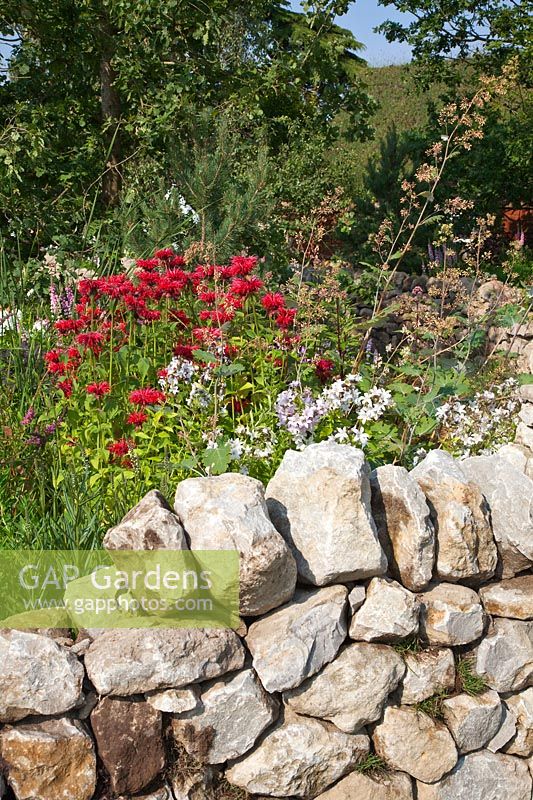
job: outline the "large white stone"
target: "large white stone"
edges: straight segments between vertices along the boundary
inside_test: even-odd
[[[496,454],[506,459],[518,470],[523,473],[526,473],[527,465],[530,454],[527,448],[521,445],[514,443],[510,443],[499,448]]]
[[[292,602],[270,613],[250,626],[246,639],[246,643],[253,656],[253,665],[267,691],[274,692],[295,688],[307,678],[315,674],[334,658],[345,639],[347,632],[346,607],[347,589],[341,585],[308,591],[297,590]]]
[[[487,612],[494,616],[513,618],[525,620],[533,618],[533,574],[527,574],[482,587],[479,591],[480,597]]]
[[[402,704],[406,705],[418,703],[440,692],[452,690],[455,684],[455,662],[452,650],[445,648],[437,649],[423,650],[419,652],[405,652],[404,657],[406,669],[399,692],[399,696]]]
[[[241,756],[251,749],[261,733],[275,721],[279,713],[279,703],[267,694],[259,682],[253,670],[247,669],[234,675],[226,677],[202,687],[201,704],[198,709],[187,712],[172,720],[172,731],[176,740],[181,743],[190,754],[203,762],[218,764]]]
[[[278,469],[268,485],[266,492],[268,507],[272,521],[288,543],[295,557],[300,577],[306,582],[320,586],[332,583],[361,579],[385,573],[387,566],[386,558],[379,542],[371,511],[370,470],[362,452],[350,446],[327,442],[310,445],[301,451],[287,451]]]
[[[431,504],[434,513],[438,545],[437,558],[437,573],[441,580],[452,582],[465,581],[472,583],[486,580],[494,574],[497,563],[497,551],[492,530],[488,505],[479,488],[471,482],[451,455],[442,451],[436,450],[431,452],[411,472]]]
[[[513,712],[510,711],[505,702],[502,702],[502,716],[499,729],[491,740],[486,744],[486,749],[494,753],[500,751],[514,736],[516,732],[516,718]]]
[[[477,594],[473,590],[461,585],[444,583],[437,585],[430,590],[419,595],[421,603],[420,626],[421,634],[432,644],[455,646],[466,644],[473,641],[482,635],[485,621],[485,616]]]
[[[187,549],[187,541],[182,527],[179,520],[159,491],[153,490],[146,494],[138,504],[126,514],[119,524],[108,531],[103,540],[104,547],[111,550],[158,550],[162,549],[179,550]]]
[[[250,792],[277,797],[296,797],[314,798],[353,769],[369,753],[369,740],[367,735],[350,735],[342,732],[329,723],[296,715],[287,710],[284,720],[264,736],[257,747],[231,767],[225,774],[229,782]]]
[[[93,741],[83,724],[78,721],[61,718],[28,722],[12,727],[3,728],[0,732],[0,757],[7,770],[10,784],[18,800],[88,800],[93,797],[96,784],[96,759]]]
[[[346,733],[355,733],[363,726],[380,718],[385,701],[388,696],[397,686],[405,670],[403,659],[391,647],[361,642],[349,645],[329,664],[319,673],[305,682],[296,689],[284,694],[285,703],[297,713],[329,720]]]
[[[454,767],[457,761],[457,751],[453,739],[446,726],[423,713],[409,706],[394,707],[390,706],[385,709],[383,720],[374,728],[373,741],[377,754],[395,769],[408,773],[419,781],[430,782],[439,780],[443,775]]]
[[[533,427],[533,403],[524,403],[521,407],[519,413],[519,417],[522,422],[529,427]]]
[[[366,774],[356,771],[351,773],[325,792],[318,796],[317,800],[413,800],[413,790],[411,777],[404,773],[391,771],[373,774]]]
[[[431,580],[435,556],[435,532],[426,498],[416,482],[402,466],[386,465],[375,469],[371,474],[372,500],[372,509],[380,540],[386,553],[392,573],[405,587],[413,591],[418,591],[425,588]]]
[[[240,610],[243,615],[254,616],[260,615],[288,601],[293,595],[296,582],[296,564],[287,545],[269,519],[262,483],[254,479],[237,473],[229,473],[214,477],[187,479],[178,484],[175,501],[175,509],[189,537],[191,550],[238,550],[240,555]]]
[[[442,707],[445,722],[453,736],[460,754],[462,754],[483,748],[490,742],[497,732],[501,723],[503,711],[499,695],[494,691],[488,690],[474,697],[464,693],[443,700]]]
[[[383,578],[373,578],[367,589],[365,601],[359,610],[353,615],[350,627],[350,637],[355,640],[395,642],[418,633],[420,604],[416,596],[395,581]]]
[[[511,712],[516,720],[516,733],[512,740],[503,748],[506,753],[527,758],[533,755],[533,686],[521,692],[505,698],[505,702]]]
[[[533,684],[533,623],[503,618],[495,618],[489,634],[481,641],[477,649],[475,668],[477,674],[482,677],[489,687],[501,693],[518,691]]]
[[[526,762],[518,758],[493,753],[483,750],[463,756],[453,771],[438,782],[430,785],[421,782],[417,783],[417,800],[512,800],[531,800],[531,781]]]
[[[511,577],[528,568],[533,560],[533,481],[499,455],[470,457],[461,462],[462,467],[469,479],[478,485],[485,496],[490,506],[493,530],[502,564],[502,578]]]
[[[82,688],[84,673],[83,666],[68,649],[58,644],[50,637],[23,631],[0,631],[0,722],[12,722],[20,720],[29,715],[38,715],[43,716],[61,714],[81,704],[83,699]]]
[[[175,713],[179,714],[196,709],[200,706],[199,692],[197,687],[193,686],[183,689],[167,689],[157,692],[153,692],[145,695],[146,701],[156,710],[167,713]]]
[[[233,631],[225,629],[133,629],[129,630],[110,630],[99,636],[91,645],[85,657],[85,664],[88,676],[99,694],[125,696],[168,688],[180,688],[192,683],[214,678],[244,666],[245,651],[239,639]]]
[[[530,450],[533,450],[533,428],[522,421],[518,423],[516,430],[515,439],[517,443],[522,445]]]

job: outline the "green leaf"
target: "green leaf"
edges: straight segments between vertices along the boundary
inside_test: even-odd
[[[217,445],[215,448],[207,448],[202,454],[202,461],[205,467],[210,469],[211,474],[215,475],[219,475],[227,471],[230,461],[230,455],[231,449],[229,443]]]
[[[210,363],[218,362],[218,358],[211,353],[207,351],[201,350],[194,350],[193,355],[194,359],[201,362]]]

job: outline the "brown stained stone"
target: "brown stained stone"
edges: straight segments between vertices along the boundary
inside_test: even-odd
[[[145,701],[113,697],[105,697],[91,714],[91,723],[96,740],[98,753],[109,775],[112,792],[119,794],[136,794],[146,787],[161,773],[165,765],[165,753],[162,732],[162,714]]]
[[[85,727],[78,721],[61,718],[20,724],[14,727],[6,727],[0,733],[0,755],[16,798],[21,800],[91,800],[96,786],[96,760],[93,742]]]

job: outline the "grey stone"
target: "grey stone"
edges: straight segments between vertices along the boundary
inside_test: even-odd
[[[181,743],[190,754],[200,761],[216,765],[243,755],[251,749],[260,735],[277,719],[279,712],[279,703],[264,691],[253,670],[248,669],[203,686],[199,708],[182,714],[172,721],[172,731],[176,740]]]
[[[430,502],[434,512],[438,545],[437,564],[437,575],[444,581],[477,583],[492,577],[497,565],[497,551],[492,530],[488,505],[478,486],[469,481],[461,466],[450,454],[437,450],[429,453],[423,461],[414,468],[411,474],[417,481]]]
[[[420,781],[431,782],[439,780],[443,775],[454,767],[457,761],[457,751],[453,739],[446,726],[423,713],[409,706],[394,707],[390,706],[385,709],[382,721],[374,728],[373,741],[377,754],[395,769],[406,772]]]
[[[500,726],[502,718],[502,706],[499,696],[495,691],[488,690],[476,696],[471,696],[465,693],[444,699],[442,703],[444,719],[456,743],[458,751],[462,754],[483,748],[490,742],[497,732]]]
[[[49,637],[25,631],[0,631],[0,722],[14,722],[30,715],[44,716],[62,714],[83,702],[82,685],[84,674],[83,666],[69,650]]]
[[[502,564],[502,578],[508,578],[530,567],[533,559],[533,481],[499,455],[470,457],[461,462],[462,467],[470,480],[478,485],[485,496],[490,506],[493,531]]]
[[[482,677],[489,687],[500,693],[518,691],[533,684],[533,623],[502,618],[495,618],[489,634],[481,641],[477,649],[475,669],[477,674]]]
[[[162,549],[179,550],[187,549],[187,541],[182,527],[179,520],[160,492],[155,489],[146,494],[138,504],[126,514],[119,524],[108,531],[103,541],[104,547],[110,550],[158,550]]]
[[[416,596],[395,581],[383,578],[373,578],[367,589],[365,602],[353,616],[350,627],[350,637],[355,640],[392,642],[396,642],[418,633],[420,604]]]
[[[416,481],[409,474],[405,468],[391,465],[385,465],[371,472],[372,500],[372,509],[379,537],[387,556],[392,574],[408,589],[418,591],[426,587],[431,580],[435,556],[435,533],[428,504]]]
[[[299,797],[314,798],[353,769],[369,753],[369,739],[365,734],[351,735],[342,732],[329,723],[310,718],[303,717],[287,712],[283,721],[265,735],[257,747],[231,767],[225,774],[229,782],[250,792],[284,797],[294,795]]]
[[[255,479],[236,473],[229,473],[215,477],[193,478],[182,481],[176,489],[175,509],[189,537],[192,550],[238,550],[240,555],[240,610],[242,615],[255,616],[261,615],[290,600],[294,592],[296,581],[296,564],[287,545],[270,520],[268,513],[262,484]]]
[[[405,666],[401,657],[391,647],[361,642],[349,645],[329,664],[319,673],[305,682],[296,689],[284,694],[284,702],[297,713],[329,720],[344,732],[355,733],[363,726],[380,718],[387,696],[396,689],[405,670]]]
[[[418,800],[512,800],[530,800],[532,782],[525,761],[514,757],[491,753],[487,749],[463,756],[453,771],[444,777],[437,783],[429,784],[417,782]]]
[[[452,650],[442,648],[438,649],[423,650],[419,652],[405,652],[404,657],[406,669],[399,692],[399,697],[404,705],[416,704],[440,692],[453,690],[455,683],[455,662]]]
[[[421,604],[420,625],[421,634],[432,644],[454,646],[467,644],[479,638],[483,634],[485,616],[477,594],[473,590],[457,584],[440,583],[430,590],[419,595]]]
[[[301,451],[287,451],[277,471],[267,486],[266,494],[269,512],[273,522],[288,543],[296,560],[300,577],[306,582],[320,586],[337,582],[356,580],[383,574],[387,567],[386,557],[379,542],[371,511],[370,470],[362,452],[350,446],[327,442],[310,445]]]
[[[214,678],[243,666],[245,655],[244,648],[233,631],[225,629],[132,629],[128,630],[110,630],[98,637],[91,645],[85,659],[86,672],[99,694],[111,694],[125,696],[168,688],[180,688],[200,681]]]
[[[347,631],[346,612],[347,589],[341,585],[311,591],[297,590],[292,602],[272,612],[250,626],[246,639],[246,643],[253,656],[253,665],[265,689],[270,692],[282,691],[297,687],[307,678],[315,674],[334,658],[345,639]]]

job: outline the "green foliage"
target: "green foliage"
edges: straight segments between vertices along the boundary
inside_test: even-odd
[[[68,233],[71,249],[77,249],[91,234],[88,228],[94,219],[112,219],[105,206],[116,206],[125,170],[132,160],[154,159],[184,140],[188,124],[207,109],[234,113],[249,139],[260,126],[265,129],[269,150],[274,154],[288,141],[293,123],[327,129],[332,140],[338,135],[334,121],[341,111],[347,116],[352,136],[365,132],[371,104],[357,77],[360,47],[351,33],[336,26],[333,19],[347,4],[333,0],[306,4],[305,14],[290,12],[286,2],[219,0],[203,5],[185,0],[163,0],[159,3],[103,0],[62,0],[51,5],[41,1],[22,6],[15,0],[5,0],[0,33],[19,39],[9,63],[9,80],[0,85],[0,203],[5,210],[0,228],[9,243],[13,234],[26,255]]]
[[[373,753],[369,753],[364,759],[359,762],[355,768],[356,771],[365,774],[369,774],[382,772],[388,769],[387,763],[380,757]]]
[[[498,65],[512,54],[517,54],[526,65],[532,56],[532,30],[531,17],[526,3],[509,3],[504,0],[447,0],[438,4],[421,2],[417,0],[379,0],[382,5],[394,5],[399,11],[414,15],[408,22],[388,21],[378,27],[390,41],[408,42],[413,49],[414,59],[426,65],[431,64],[434,71],[445,68],[447,61],[459,58],[484,67]]]
[[[435,720],[443,720],[444,716],[442,702],[449,695],[445,689],[439,691],[430,697],[420,702],[415,705],[416,710],[425,714]]]
[[[483,679],[474,672],[474,662],[472,658],[468,657],[459,657],[456,662],[457,675],[460,681],[461,687],[464,692],[471,696],[475,696],[481,694],[487,687]]]
[[[402,655],[406,653],[419,653],[423,649],[421,641],[415,636],[403,640],[394,644],[393,647],[395,651]]]

